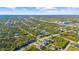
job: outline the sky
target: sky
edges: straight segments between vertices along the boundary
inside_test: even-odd
[[[0,7],[0,15],[79,15],[79,7]]]

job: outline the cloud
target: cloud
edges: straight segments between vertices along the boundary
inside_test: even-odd
[[[6,7],[12,10],[16,10],[16,7]]]
[[[57,8],[53,7],[36,7],[36,9],[45,13],[53,13],[58,12]]]
[[[50,15],[51,13],[51,15],[56,14],[54,15],[58,14],[56,15],[61,14],[79,14],[79,8],[75,8],[67,7],[6,7],[4,8],[0,8],[0,14],[28,14],[26,15],[31,14],[29,15],[33,14],[37,14],[40,15],[38,14],[44,15],[42,14],[46,15],[46,14]]]
[[[54,7],[36,7],[36,9],[41,10],[56,10],[56,8]]]
[[[46,10],[43,12],[50,13],[55,13],[59,11],[54,10]]]

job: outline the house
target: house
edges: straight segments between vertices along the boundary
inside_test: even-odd
[[[19,34],[19,32],[17,32],[16,31],[15,36],[18,36]]]
[[[72,22],[66,21],[64,21],[63,24],[70,24]]]

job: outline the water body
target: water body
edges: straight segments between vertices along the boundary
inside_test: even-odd
[[[30,40],[30,41],[23,45],[14,49],[14,51],[18,51],[22,49],[20,48],[27,48],[28,45],[32,43],[36,42],[36,40]]]

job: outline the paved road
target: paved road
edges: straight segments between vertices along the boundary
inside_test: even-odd
[[[67,51],[70,46],[71,46],[71,42],[69,42],[69,43],[64,50],[65,51]]]
[[[65,51],[70,47],[71,43],[78,43],[71,40],[64,37],[62,37],[66,40],[71,42],[66,46],[65,50],[64,48]],[[42,40],[51,38],[53,36],[57,36],[61,34],[55,34],[53,35],[48,36],[41,38],[37,38],[37,40]],[[22,29],[19,25],[19,29],[23,30],[24,31],[26,30]],[[21,50],[24,50],[25,46],[24,48],[19,49]],[[34,36],[33,35],[33,34],[30,33],[30,35]],[[29,45],[29,46],[35,43],[35,42]],[[66,32],[70,32],[71,30],[70,31],[66,31]],[[25,24],[25,23],[24,22],[24,24]]]
[[[67,38],[63,37],[64,39],[71,42],[72,43],[78,43]]]

